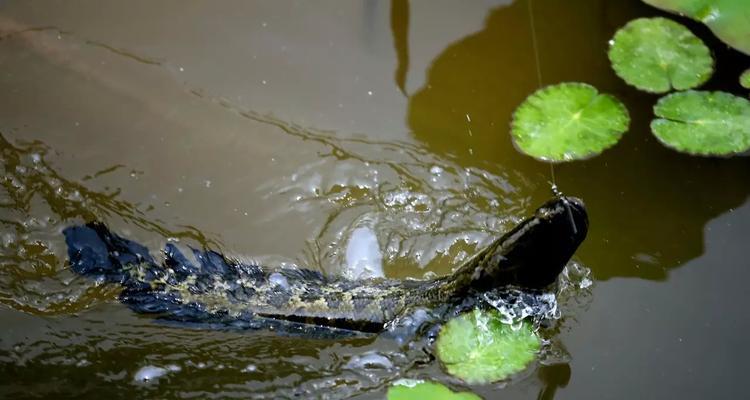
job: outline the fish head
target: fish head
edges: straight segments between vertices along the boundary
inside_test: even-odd
[[[514,286],[532,289],[541,289],[553,284],[587,235],[589,222],[585,205],[580,199],[573,197],[557,196],[538,208],[532,216],[526,219],[491,245],[489,251],[473,268],[472,286],[476,289],[487,290],[503,286]]]

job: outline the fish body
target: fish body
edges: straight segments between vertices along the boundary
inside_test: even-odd
[[[556,197],[542,206],[531,216],[478,253],[450,275],[426,280],[374,278],[354,280],[343,277],[328,277],[314,270],[289,268],[275,269],[229,260],[217,252],[192,249],[193,262],[172,244],[166,244],[164,262],[158,264],[144,246],[110,232],[103,224],[95,222],[64,229],[71,267],[76,273],[123,285],[120,300],[137,312],[149,314],[171,321],[252,328],[290,327],[301,331],[325,329],[376,333],[398,318],[416,310],[427,310],[465,303],[466,299],[491,290],[507,287],[535,290],[545,288],[553,283],[586,235],[588,222],[585,206],[576,198]]]

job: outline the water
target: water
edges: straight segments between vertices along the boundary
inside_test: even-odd
[[[398,379],[432,379],[491,398],[621,398],[625,397],[740,398],[748,353],[743,334],[749,326],[745,245],[750,234],[750,158],[712,159],[682,156],[657,144],[647,129],[656,97],[631,90],[611,72],[604,51],[615,29],[634,17],[660,14],[637,1],[549,0],[533,2],[534,47],[529,3],[522,1],[396,1],[255,3],[147,2],[4,2],[0,7],[0,159],[3,170],[0,197],[0,397],[99,397],[128,398],[283,397],[381,398],[388,385]],[[302,265],[331,274],[346,273],[347,248],[357,236],[368,259],[379,259],[385,276],[400,278],[446,274],[549,197],[549,167],[516,153],[507,134],[511,112],[539,83],[546,84],[570,80],[588,82],[626,102],[634,122],[622,142],[598,158],[555,167],[555,181],[562,191],[586,200],[592,228],[557,296],[558,318],[542,329],[549,342],[539,363],[506,383],[468,387],[444,374],[424,343],[400,344],[388,338],[332,340],[280,337],[272,332],[217,331],[162,324],[131,312],[116,301],[118,289],[79,278],[67,269],[62,228],[89,219],[102,219],[115,231],[157,249],[169,241],[215,248],[235,257],[272,266]],[[750,60],[725,49],[702,26],[690,26],[714,48],[719,71],[706,87],[738,92],[736,78]]]

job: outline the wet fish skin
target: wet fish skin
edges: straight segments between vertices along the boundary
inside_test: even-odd
[[[171,243],[165,247],[163,263],[157,263],[144,246],[111,232],[99,221],[64,229],[71,268],[79,274],[123,285],[120,300],[136,312],[150,314],[162,319],[183,323],[251,329],[279,329],[306,332],[329,329],[351,332],[379,332],[398,317],[417,309],[432,309],[467,303],[466,298],[502,287],[543,288],[553,283],[586,235],[588,224],[586,209],[579,199],[557,196],[543,205],[531,216],[471,258],[453,274],[429,280],[399,280],[380,278],[357,280],[328,276],[308,269],[271,269],[230,260],[215,251],[191,249],[194,263]]]

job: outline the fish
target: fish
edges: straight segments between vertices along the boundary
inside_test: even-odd
[[[95,221],[68,227],[63,230],[67,247],[70,268],[76,273],[99,281],[122,285],[119,300],[135,312],[150,315],[160,320],[201,326],[275,330],[308,334],[327,332],[380,333],[399,320],[412,320],[430,310],[462,310],[473,305],[471,300],[491,291],[510,289],[535,291],[550,287],[584,240],[588,230],[588,216],[584,203],[578,198],[558,195],[542,205],[530,216],[467,260],[451,274],[430,279],[391,279],[383,277],[360,279],[326,275],[318,271],[302,268],[270,268],[231,259],[215,251],[191,249],[193,261],[171,242],[165,245],[163,261],[157,262],[145,246],[111,232],[103,223]]]

